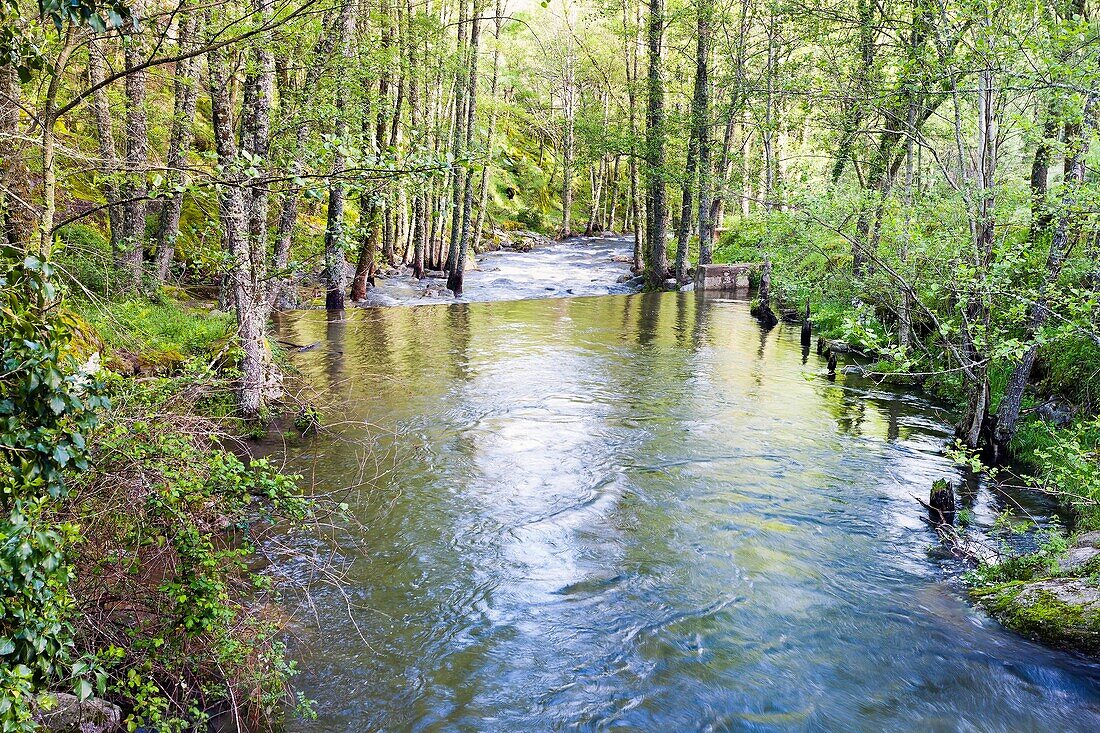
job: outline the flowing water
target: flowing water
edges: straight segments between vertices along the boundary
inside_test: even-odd
[[[335,430],[291,448],[288,460],[323,488],[340,492],[357,521],[338,527],[335,563],[346,572],[341,588],[312,581],[310,558],[327,554],[329,545],[300,540],[276,569],[299,584],[286,600],[301,622],[292,648],[302,670],[296,686],[317,702],[318,720],[293,723],[298,731],[1100,731],[1100,668],[1090,662],[1038,646],[1005,631],[965,602],[949,567],[928,556],[933,540],[914,498],[955,470],[938,454],[949,437],[945,415],[919,396],[842,375],[830,382],[821,357],[801,352],[797,329],[783,326],[762,334],[744,302],[691,292],[358,309],[332,320],[322,312],[286,313],[279,322],[281,338],[321,346],[293,357],[305,376],[330,394],[326,417]],[[583,244],[526,255],[532,279],[553,276],[557,265],[592,257]],[[970,496],[977,523],[989,525],[1006,502],[980,488]]]

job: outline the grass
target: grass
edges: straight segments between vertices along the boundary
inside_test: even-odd
[[[155,303],[143,298],[123,301],[78,301],[73,304],[74,311],[97,333],[115,362],[137,362],[137,370],[157,373],[174,370],[190,359],[214,359],[225,349],[233,332],[234,322],[231,316],[191,306],[167,298]]]

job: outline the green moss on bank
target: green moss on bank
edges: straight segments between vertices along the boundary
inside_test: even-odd
[[[971,592],[971,597],[1008,628],[1034,639],[1055,646],[1094,653],[1100,650],[1100,587],[1086,579],[1052,579],[1035,582],[1017,581],[975,588]]]

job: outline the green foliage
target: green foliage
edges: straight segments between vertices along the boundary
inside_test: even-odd
[[[129,8],[119,0],[107,0],[101,3],[90,0],[38,0],[38,14],[42,21],[51,23],[59,35],[66,25],[88,26],[101,34],[109,28],[118,28],[132,18]],[[28,29],[17,0],[1,0],[0,5],[0,66],[9,65],[15,66],[20,80],[25,83],[31,79],[32,70],[43,68],[42,40]],[[137,20],[133,18],[134,28],[138,27]]]
[[[1074,404],[1090,409],[1100,408],[1100,347],[1091,339],[1073,335],[1044,346],[1040,351],[1041,364],[1043,373],[1042,388],[1044,392],[1063,396]]]
[[[516,215],[516,221],[523,225],[524,228],[538,232],[545,232],[548,230],[546,221],[543,213],[529,208],[525,208]]]
[[[167,298],[158,303],[139,298],[120,302],[79,303],[78,311],[95,329],[112,351],[133,355],[142,366],[153,372],[179,370],[188,359],[195,358],[209,361],[221,355],[224,362],[229,363],[233,357],[230,337],[233,327],[233,318],[227,314],[212,313],[208,310],[191,307]]]
[[[1074,423],[1069,429],[1057,429],[1039,421],[1026,425],[1021,431],[1017,445],[1021,455],[1031,467],[1033,475],[1029,477],[1030,484],[1055,496],[1078,511],[1079,525],[1084,528],[1100,528],[1100,464],[1097,460],[1097,452],[1100,447],[1100,416]]]
[[[74,659],[70,585],[72,574],[64,549],[77,538],[77,525],[55,521],[52,515],[68,492],[68,472],[87,471],[86,434],[96,426],[96,411],[109,405],[102,395],[96,359],[78,367],[67,351],[69,325],[54,312],[56,291],[50,283],[51,265],[13,248],[3,247],[0,261],[0,367],[5,377],[0,382],[0,507],[6,515],[0,521],[0,671],[0,731],[29,730],[29,699],[35,687],[70,679],[91,667],[70,665]],[[86,697],[91,691],[82,677],[74,691]]]
[[[99,295],[106,295],[111,280],[112,257],[109,240],[92,227],[81,224],[70,224],[58,231],[58,238],[61,246],[57,255],[58,270],[62,281],[70,291],[79,296],[88,293]]]
[[[1065,530],[1055,516],[1045,527],[1036,528],[1031,522],[1018,523],[1010,516],[1006,514],[998,518],[996,528],[1002,539],[1002,548],[1005,558],[996,563],[984,563],[966,575],[967,582],[975,587],[1018,581],[1025,581],[1058,573],[1058,559],[1064,554],[1068,546]],[[1014,551],[1010,539],[1033,531],[1037,550],[1029,552]]]
[[[79,646],[87,653],[111,649],[104,663],[106,695],[126,703],[131,727],[145,726],[164,731],[186,731],[203,721],[209,700],[238,699],[249,719],[271,721],[281,716],[293,670],[277,637],[279,618],[267,613],[264,598],[273,592],[269,578],[253,570],[256,546],[271,526],[300,523],[312,516],[313,504],[298,491],[296,477],[282,474],[264,459],[245,461],[215,446],[221,434],[216,425],[197,416],[193,405],[180,409],[185,383],[193,389],[203,383],[194,374],[139,382],[111,376],[112,408],[91,438],[91,469],[78,476],[66,517],[73,524],[98,527],[95,537],[74,547],[74,591],[84,599],[85,615],[77,619]],[[117,606],[119,599],[136,599],[136,605]]]

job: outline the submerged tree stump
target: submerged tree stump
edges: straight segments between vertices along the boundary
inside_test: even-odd
[[[770,296],[771,276],[771,264],[769,259],[765,259],[761,275],[757,301],[751,309],[751,314],[759,320],[762,326],[769,329],[778,324],[779,320],[771,308]]]
[[[810,308],[808,300],[805,305],[801,328],[801,345],[804,351],[808,351],[811,341],[811,335]]]
[[[956,516],[956,502],[953,486],[945,479],[938,479],[932,483],[928,505],[929,519],[935,524],[953,524]]]

